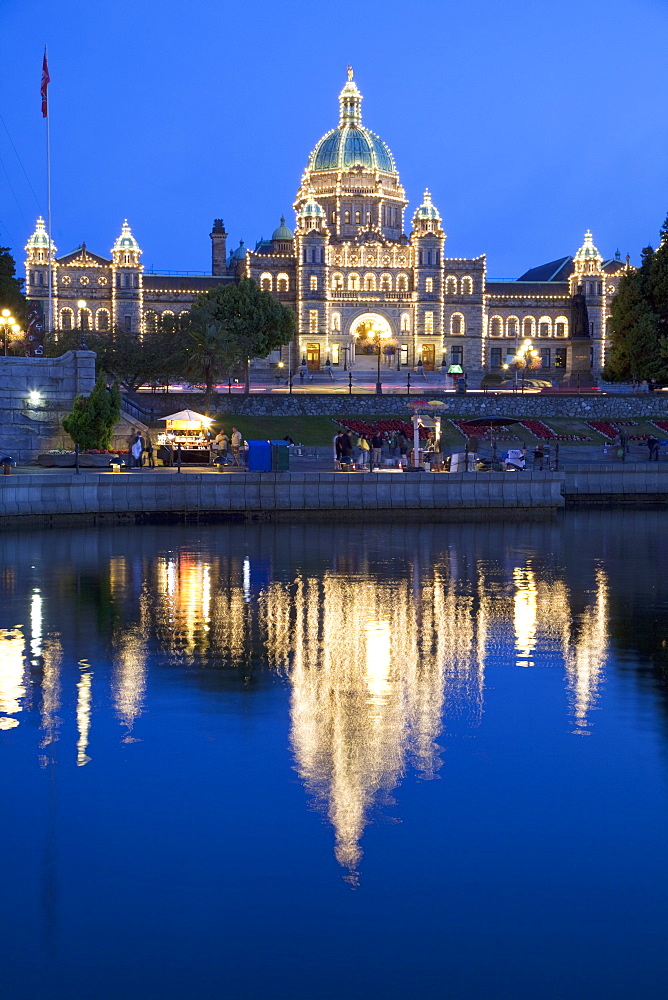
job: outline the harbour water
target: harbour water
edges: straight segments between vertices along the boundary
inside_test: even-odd
[[[662,511],[576,511],[539,523],[405,525],[385,511],[376,524],[169,526],[22,532],[0,535],[0,769],[3,929],[0,939],[2,994],[15,1000],[182,1000],[352,1000],[422,998],[457,1000],[622,1000],[663,998],[666,982],[668,763],[668,582],[663,563],[668,516]]]

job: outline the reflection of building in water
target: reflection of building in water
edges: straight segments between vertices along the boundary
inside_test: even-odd
[[[26,687],[24,673],[24,637],[20,626],[9,629],[0,629],[0,731],[14,728],[19,725],[19,720],[12,717],[23,711],[22,700],[26,695]]]
[[[288,674],[292,685],[292,740],[299,774],[334,826],[338,862],[353,870],[361,858],[360,839],[374,803],[385,800],[398,782],[409,759],[426,778],[439,767],[438,735],[446,696],[480,706],[482,695],[482,666],[477,653],[470,598],[456,596],[453,584],[434,571],[414,589],[411,579],[393,582],[324,575],[320,580],[298,578],[293,585],[270,584],[262,598],[269,660]]]
[[[92,672],[86,659],[79,661],[80,672],[80,678],[76,686],[77,691],[76,717],[78,734],[77,747],[77,766],[83,766],[91,760],[87,753],[90,732],[92,696]]]
[[[596,575],[596,590],[594,596],[594,603],[583,610],[577,636],[574,642],[564,650],[564,655],[576,727],[575,732],[586,733],[589,713],[595,705],[604,673],[607,651],[609,628],[609,597],[607,577],[603,569],[599,568]]]

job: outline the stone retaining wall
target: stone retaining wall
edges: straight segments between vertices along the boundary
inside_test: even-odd
[[[331,473],[162,473],[158,472],[98,473],[61,471],[47,474],[0,476],[0,518],[13,522],[27,516],[46,524],[63,515],[146,515],[163,513],[193,515],[215,512],[224,517],[232,515],[259,515],[274,516],[320,512],[334,518],[348,511],[358,518],[379,510],[418,513],[438,519],[460,512],[480,510],[485,515],[494,510],[503,513],[555,510],[564,506],[561,474],[529,473],[518,476],[499,473],[475,474],[382,474],[346,475]]]
[[[649,501],[664,502],[668,501],[668,466],[658,463],[628,464],[622,465],[618,464],[582,465],[566,467],[564,474],[564,495],[569,502],[581,502],[586,499],[600,502],[613,500],[622,501],[626,498],[632,500],[643,498]]]
[[[95,353],[90,351],[70,351],[57,358],[42,358],[0,357],[0,457],[8,455],[20,463],[32,461],[39,453],[63,445],[71,447],[70,439],[64,433],[61,426],[62,418],[71,411],[75,395],[89,395],[95,384]],[[39,402],[33,402],[29,396],[31,392],[39,393]]]
[[[346,394],[306,393],[282,394],[216,395],[214,402],[214,411],[222,415],[283,416],[353,416],[410,414],[410,404],[419,399],[442,399],[445,404],[442,412],[446,417],[459,418],[490,415],[520,418],[634,419],[668,419],[668,393],[647,393],[635,395],[554,395],[499,393],[477,393],[464,396],[444,395],[426,386],[421,394],[350,395]],[[138,394],[132,397],[149,413],[152,409],[156,417],[187,406],[201,412],[203,403],[201,395],[193,394],[165,397],[158,394]]]

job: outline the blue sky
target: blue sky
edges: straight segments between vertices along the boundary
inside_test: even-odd
[[[38,213],[45,210],[45,137],[38,96],[43,45],[49,45],[53,236],[60,253],[85,241],[92,251],[106,255],[126,216],[144,251],[143,264],[160,269],[209,271],[210,231],[213,218],[223,217],[232,246],[270,236],[283,213],[291,225],[293,200],[311,148],[338,121],[338,97],[349,61],[364,97],[362,120],[391,146],[409,202],[407,226],[426,186],[443,215],[448,257],[487,254],[490,277],[516,277],[529,267],[575,251],[588,227],[605,257],[619,250],[637,260],[641,246],[654,242],[668,210],[668,132],[666,128],[668,4],[661,0],[564,0],[559,4],[480,0],[477,4],[341,0],[337,5],[257,0],[252,4],[142,0],[113,2],[3,0],[0,8],[3,68],[0,81],[0,243],[16,248],[19,262]]]

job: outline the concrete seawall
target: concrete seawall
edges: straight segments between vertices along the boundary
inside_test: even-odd
[[[668,465],[636,465],[576,465],[559,472],[430,474],[366,473],[362,475],[325,472],[261,473],[172,472],[166,471],[113,473],[58,471],[0,476],[0,527],[37,526],[116,520],[128,521],[248,518],[279,519],[378,519],[378,514],[428,520],[472,518],[545,516],[572,505],[632,503],[668,504]]]
[[[562,473],[528,473],[518,476],[499,473],[471,474],[422,474],[260,473],[223,474],[188,472],[183,474],[154,472],[112,473],[83,473],[60,472],[0,477],[0,524],[34,523],[51,524],[61,520],[115,516],[136,519],[160,515],[191,517],[202,515],[287,518],[320,514],[335,518],[345,513],[355,517],[376,516],[378,511],[395,511],[433,519],[445,519],[469,511],[486,516],[493,512],[509,516],[514,512],[548,512],[563,508]]]

